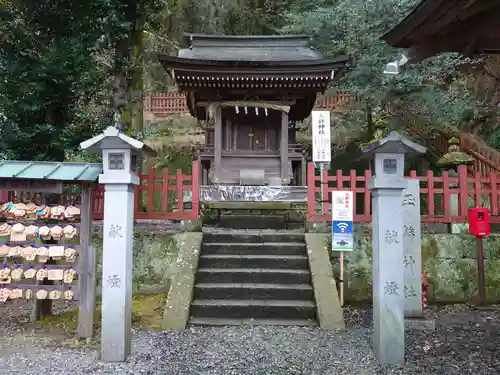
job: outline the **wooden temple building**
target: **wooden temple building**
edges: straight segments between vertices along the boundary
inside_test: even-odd
[[[406,49],[410,61],[419,61],[443,52],[457,52],[467,55],[471,55],[495,53],[500,53],[500,0],[423,0],[406,18],[382,37],[390,46]]]
[[[209,125],[206,134],[206,142],[199,155],[202,168],[201,185],[233,187],[236,191],[240,186],[271,187],[282,189],[288,186],[301,186],[306,184],[305,176],[306,170],[304,153],[297,143],[294,124],[307,118],[313,108],[317,94],[325,91],[336,75],[344,68],[348,58],[343,56],[333,59],[325,59],[323,55],[309,46],[309,37],[300,35],[272,36],[224,36],[185,34],[187,48],[179,51],[178,56],[160,55],[161,63],[180,90],[186,93],[190,114],[200,120],[205,120]],[[252,200],[265,200],[254,195]]]

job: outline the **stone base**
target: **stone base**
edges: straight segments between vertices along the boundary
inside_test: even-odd
[[[404,320],[405,326],[405,330],[415,330],[434,331],[435,329],[435,321],[436,320],[427,318],[421,317],[423,318],[405,318]]]
[[[320,234],[308,233],[305,236],[309,263],[317,310],[317,317],[321,328],[329,330],[345,329],[345,325],[343,315],[343,310],[341,306],[333,273],[331,264],[329,258],[329,251],[325,246],[325,236]]]
[[[179,249],[177,261],[181,265],[171,281],[163,318],[162,329],[169,331],[174,331],[179,332],[185,330],[190,314],[190,306],[193,295],[195,280],[195,275],[197,270],[203,235],[202,233],[195,233],[185,232],[182,237],[177,238]]]

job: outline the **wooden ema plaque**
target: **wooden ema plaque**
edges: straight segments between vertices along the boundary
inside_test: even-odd
[[[19,203],[9,202],[2,205],[0,209],[0,302],[21,298],[37,300],[55,300],[60,299],[71,300],[76,299],[78,290],[77,283],[78,279],[76,264],[80,249],[80,245],[72,245],[78,238],[78,223],[80,216],[80,209],[75,206],[48,205],[42,204],[37,205],[31,202]]]

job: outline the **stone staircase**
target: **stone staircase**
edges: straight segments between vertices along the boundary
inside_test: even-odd
[[[190,311],[191,315],[189,323],[200,325],[229,325],[252,324],[287,325],[316,325],[316,309],[304,238],[305,234],[273,231],[232,231],[209,232],[204,234],[195,285],[194,296]]]

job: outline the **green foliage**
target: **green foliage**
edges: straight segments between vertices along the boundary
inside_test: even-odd
[[[470,80],[462,73],[463,67],[478,63],[454,54],[444,54],[410,66],[401,74],[397,76],[383,75],[383,69],[388,62],[401,59],[401,52],[390,48],[380,37],[410,12],[419,1],[413,0],[340,0],[331,5],[315,8],[300,12],[291,11],[287,13],[288,24],[282,31],[288,33],[304,33],[313,35],[317,47],[328,56],[346,54],[352,57],[351,64],[343,76],[335,85],[335,90],[351,93],[362,99],[378,117],[390,116],[400,120],[391,126],[402,126],[401,113],[419,118],[430,126],[441,127],[447,125],[457,127],[473,114],[481,103],[470,90]],[[350,120],[350,126],[360,128],[366,124],[366,112],[358,111],[357,121]]]
[[[283,11],[289,7],[289,1],[251,0],[245,0],[229,6],[222,23],[222,30],[224,34],[235,35],[269,35],[276,34],[279,29],[285,24],[285,20]]]
[[[470,68],[482,63],[451,54],[445,54],[408,67],[404,73],[397,76],[385,76],[382,72],[385,64],[401,57],[400,52],[387,46],[379,37],[400,21],[417,4],[419,0],[338,0],[334,1],[290,0],[241,0],[236,2],[181,0],[94,0],[78,3],[59,0],[33,2],[25,0],[2,1],[0,9],[0,159],[63,160],[93,161],[97,158],[78,151],[78,144],[115,122],[114,113],[118,112],[122,124],[130,134],[148,140],[164,136],[171,124],[162,129],[142,129],[142,91],[167,90],[171,82],[156,57],[157,52],[176,54],[184,32],[223,34],[256,34],[301,33],[310,34],[318,47],[328,56],[350,54],[353,62],[335,85],[334,90],[356,94],[364,103],[336,117],[333,132],[339,150],[343,150],[352,138],[369,140],[371,118],[392,118],[391,126],[402,126],[408,118],[422,120],[431,127],[462,127],[466,124],[496,147],[500,147],[500,133],[489,105],[479,100],[471,89],[475,78]],[[162,155],[177,154],[178,150],[168,149]],[[308,133],[309,123],[297,125]]]
[[[60,0],[31,2],[26,0],[19,0],[0,9],[0,38],[2,42],[0,54],[0,158],[34,160],[64,160],[65,156],[80,158],[75,153],[79,143],[115,122],[113,116],[116,111],[121,115],[120,120],[128,131],[133,127],[139,132],[142,127],[142,99],[145,31],[157,26],[157,15],[164,5],[164,0],[95,0],[77,3]]]
[[[15,7],[5,7],[0,11],[2,43],[0,53],[0,149],[2,158],[33,160],[64,160],[64,150],[74,148],[82,141],[89,137],[96,129],[89,115],[80,113],[80,109],[91,102],[91,98],[96,98],[100,85],[105,77],[95,59],[96,48],[95,43],[100,34],[95,25],[95,16],[99,11],[99,7],[93,8],[70,4],[65,1],[40,1],[36,3],[18,0]]]

